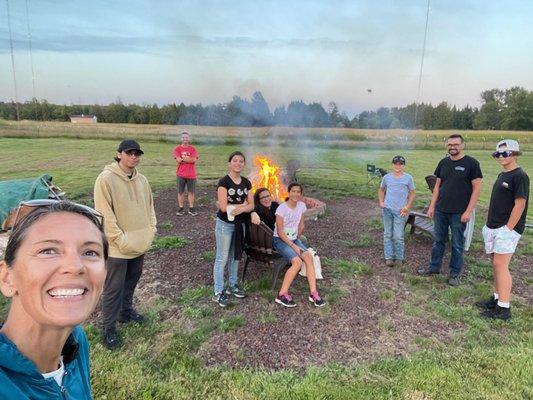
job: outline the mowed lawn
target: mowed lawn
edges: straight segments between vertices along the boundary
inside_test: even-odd
[[[97,325],[86,326],[91,345],[92,379],[96,399],[414,399],[533,399],[533,311],[530,305],[517,302],[512,304],[520,315],[509,323],[485,321],[477,317],[477,311],[464,305],[490,292],[490,266],[487,261],[469,259],[474,279],[457,288],[447,287],[441,281],[424,280],[406,274],[406,286],[413,296],[404,309],[406,313],[442,319],[460,325],[450,341],[443,343],[433,339],[417,338],[420,350],[406,357],[386,358],[370,363],[348,366],[332,365],[291,370],[272,371],[248,368],[235,370],[227,366],[205,367],[196,355],[197,349],[212,335],[239,327],[240,321],[229,318],[196,316],[206,310],[194,307],[198,298],[207,296],[211,289],[204,287],[192,288],[180,294],[178,303],[183,309],[183,317],[166,319],[164,315],[171,305],[169,301],[160,300],[148,310],[149,323],[142,326],[121,327],[129,347],[117,352],[109,352],[100,345]],[[378,183],[366,184],[366,163],[388,168],[393,155],[400,153],[407,157],[407,171],[415,177],[420,206],[427,200],[429,193],[424,182],[424,176],[432,173],[444,150],[327,149],[310,146],[274,148],[218,145],[198,147],[201,157],[198,166],[201,180],[213,181],[225,173],[228,153],[239,148],[251,158],[256,153],[266,154],[283,164],[289,159],[298,158],[303,165],[299,177],[306,187],[319,191],[324,198],[335,198],[351,195],[374,197]],[[90,202],[94,180],[105,164],[112,161],[118,140],[50,138],[42,139],[0,138],[0,179],[14,179],[50,173],[71,198]],[[140,142],[145,154],[140,168],[156,189],[175,185],[175,164],[171,154],[174,144],[166,142]],[[480,201],[481,208],[487,207],[492,184],[500,168],[490,157],[491,150],[468,152],[480,161],[485,177],[485,183]],[[523,254],[533,254],[532,234],[525,234],[521,245]],[[533,155],[525,154],[520,161],[525,170],[533,174]],[[0,296],[0,320],[4,318],[6,302]],[[526,281],[531,289],[533,281],[530,276]]]

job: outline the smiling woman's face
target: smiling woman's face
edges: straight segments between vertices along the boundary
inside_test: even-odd
[[[289,197],[291,200],[296,202],[301,200],[302,191],[300,187],[298,186],[294,186],[290,189],[289,193]]]
[[[272,202],[272,197],[269,191],[268,190],[264,190],[258,195],[260,204],[268,208],[271,206]]]
[[[228,164],[230,170],[237,173],[241,173],[245,166],[245,160],[243,156],[239,155],[234,155]]]
[[[75,326],[86,320],[95,308],[101,294],[106,274],[101,233],[93,223],[82,215],[66,212],[59,212],[49,214],[36,221],[27,231],[13,262],[9,267],[3,265],[1,288],[5,295],[13,298],[10,313],[16,313],[13,317],[20,317],[44,326],[63,327]]]

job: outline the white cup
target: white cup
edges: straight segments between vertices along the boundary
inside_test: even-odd
[[[234,221],[235,217],[232,213],[232,212],[235,208],[235,206],[233,205],[227,205],[227,217],[228,221]]]

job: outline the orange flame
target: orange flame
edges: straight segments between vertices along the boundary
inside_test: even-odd
[[[258,168],[258,171],[254,171],[255,175],[252,179],[252,188],[253,192],[260,188],[264,187],[268,189],[274,199],[282,203],[288,195],[286,187],[283,183],[281,176],[281,170],[279,166],[275,164],[272,160],[265,156],[260,155],[256,155],[253,161],[253,165]]]

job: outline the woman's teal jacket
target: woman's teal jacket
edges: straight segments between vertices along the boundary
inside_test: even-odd
[[[53,378],[45,379],[37,369],[34,363],[23,355],[12,342],[0,333],[0,399],[17,400],[21,399],[44,400],[59,400],[72,399],[81,400],[92,399],[90,383],[88,341],[81,327],[76,326],[64,346],[62,352],[65,371],[62,382],[60,387]]]

